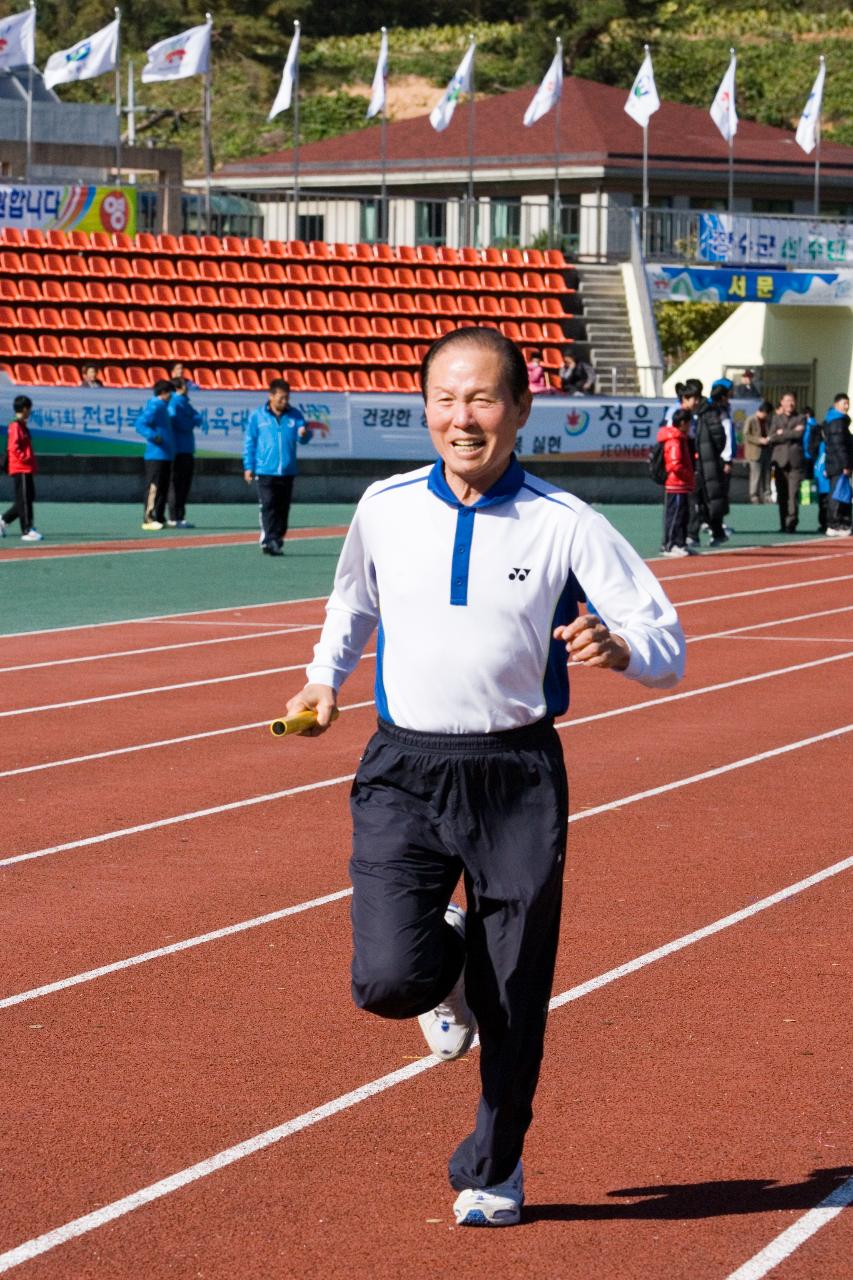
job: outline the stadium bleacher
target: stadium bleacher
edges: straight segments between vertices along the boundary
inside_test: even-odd
[[[575,290],[567,285],[568,264],[559,250],[446,248],[245,239],[227,236],[90,233],[0,229],[0,366],[17,384],[79,386],[82,365],[95,362],[106,387],[148,387],[178,359],[187,365],[200,388],[257,391],[285,370],[295,391],[415,391],[417,367],[430,341],[461,323],[491,324],[526,348],[541,348],[546,369],[559,368],[562,348],[573,341],[565,329],[575,310]]]

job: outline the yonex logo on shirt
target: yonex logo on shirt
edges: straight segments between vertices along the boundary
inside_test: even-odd
[[[521,582],[525,580],[531,571],[529,568],[522,568],[514,567],[508,576],[511,581],[517,580]]]

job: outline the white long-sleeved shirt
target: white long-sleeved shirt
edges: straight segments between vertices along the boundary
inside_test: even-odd
[[[609,628],[627,641],[632,655],[624,675],[651,687],[668,688],[683,675],[685,640],[674,609],[650,570],[623,537],[603,517],[575,497],[525,472],[514,458],[500,480],[472,506],[462,506],[446,484],[441,462],[370,485],[360,502],[341,553],[323,630],[307,672],[309,681],[339,688],[354,668],[375,626],[379,624],[375,694],[380,716],[402,727],[437,733],[486,733],[522,726],[567,710],[569,693],[565,644],[552,638],[553,628],[574,618],[582,592]]]

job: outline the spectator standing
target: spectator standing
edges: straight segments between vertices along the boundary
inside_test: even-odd
[[[544,368],[541,363],[542,354],[540,350],[531,350],[527,364],[529,388],[533,395],[547,393],[551,390]]]
[[[194,527],[186,518],[186,503],[193,480],[195,444],[194,431],[201,423],[201,416],[189,400],[189,383],[183,376],[170,379],[175,390],[168,403],[168,410],[171,421],[174,447],[169,494],[169,518],[166,523],[171,527],[186,528]]]
[[[768,401],[763,401],[752,415],[746,419],[743,436],[744,456],[749,468],[749,499],[751,503],[766,503],[769,499],[769,475],[770,447],[769,425],[774,406]]]
[[[703,399],[697,408],[695,441],[696,475],[696,506],[691,515],[688,545],[699,545],[701,524],[707,524],[711,534],[711,546],[723,545],[730,538],[722,523],[727,507],[727,490],[726,481],[730,466],[723,457],[728,445],[724,418],[727,414],[727,397],[713,394],[710,399]]]
[[[13,403],[14,419],[7,425],[6,466],[13,479],[15,499],[12,506],[7,509],[0,520],[0,537],[6,536],[7,526],[16,520],[20,521],[22,542],[40,542],[44,537],[34,526],[35,475],[37,468],[28,422],[34,402],[27,396],[22,394],[15,397]]]
[[[772,417],[770,427],[771,447],[780,523],[780,532],[792,534],[796,532],[798,524],[798,503],[804,463],[803,440],[805,429],[805,418],[796,413],[796,397],[789,392],[782,395],[776,411]]]
[[[173,364],[170,371],[169,378],[173,381],[180,378],[186,381],[187,386],[190,391],[200,390],[199,386],[192,378],[190,373],[182,362],[178,361]]]
[[[313,434],[300,410],[289,404],[289,384],[283,379],[275,379],[270,383],[268,401],[250,415],[246,431],[243,456],[244,478],[248,484],[256,480],[259,500],[261,532],[260,543],[263,554],[281,557],[283,542],[286,536],[294,479],[297,472],[297,442],[308,443]]]
[[[666,470],[664,509],[663,555],[674,558],[687,556],[691,553],[687,546],[690,495],[695,491],[695,481],[693,451],[689,435],[692,418],[691,412],[685,408],[678,408],[673,415],[671,424],[663,426],[658,433],[657,440],[664,445],[664,462]]]
[[[754,371],[748,368],[743,371],[741,380],[734,388],[732,394],[732,399],[740,399],[759,400],[762,398],[760,390],[755,381]]]
[[[136,421],[135,430],[145,438],[146,445],[144,453],[145,485],[144,517],[142,527],[146,531],[158,531],[164,528],[166,503],[171,474],[171,468],[174,451],[172,424],[168,409],[174,390],[172,381],[161,380],[154,385],[153,392]]]
[[[104,385],[102,381],[98,376],[98,372],[97,367],[93,364],[88,364],[83,369],[81,383],[81,387],[94,388],[100,388]]]
[[[834,497],[836,486],[843,475],[850,479],[853,469],[853,438],[851,434],[850,401],[847,393],[838,393],[821,426],[821,433],[826,447],[825,468],[827,481],[829,488],[827,536],[832,537],[851,536],[851,502],[842,502]]]
[[[578,360],[569,348],[565,348],[563,352],[563,363],[558,372],[561,388],[564,394],[575,395],[591,395],[595,394],[596,372],[591,364]]]

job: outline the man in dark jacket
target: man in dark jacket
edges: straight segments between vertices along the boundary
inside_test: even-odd
[[[828,520],[827,537],[851,536],[851,506],[849,502],[842,503],[833,497],[835,487],[842,476],[850,477],[853,470],[853,436],[850,431],[851,419],[849,415],[850,401],[847,393],[839,393],[834,398],[833,404],[820,428],[826,450],[825,467],[829,490]]]
[[[696,459],[696,507],[691,517],[688,544],[698,544],[701,524],[708,524],[711,534],[711,546],[719,546],[729,540],[722,521],[727,508],[727,477],[731,465],[723,459],[728,443],[724,420],[728,412],[727,388],[722,388],[710,398],[701,400],[696,413],[696,431],[694,443]]]
[[[799,490],[803,476],[804,459],[803,440],[805,429],[805,417],[796,413],[796,396],[789,392],[782,395],[777,409],[772,418],[769,431],[780,521],[780,532],[793,534],[797,531]]]
[[[558,372],[561,388],[564,394],[575,395],[590,395],[595,394],[596,372],[592,365],[586,362],[578,360],[568,348],[563,350],[563,363]]]

